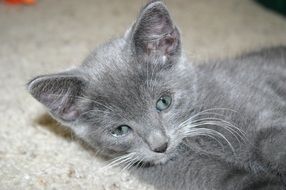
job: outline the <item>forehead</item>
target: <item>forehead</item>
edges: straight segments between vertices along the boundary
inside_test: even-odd
[[[169,90],[162,80],[163,79],[155,79],[159,76],[155,73],[153,73],[153,78],[148,78],[147,74],[144,71],[135,69],[124,69],[122,70],[113,68],[101,73],[101,74],[96,75],[96,79],[90,81],[90,95],[94,98],[103,102],[107,103],[112,107],[126,110],[126,109],[134,111],[134,110],[143,112],[143,111],[148,109],[148,106],[152,105],[159,97],[162,92]]]
[[[169,90],[165,83],[164,76],[159,67],[156,68],[154,64],[150,62],[148,63],[139,63],[136,58],[131,56],[126,49],[123,42],[117,43],[113,42],[98,49],[89,57],[85,64],[84,74],[88,75],[89,81],[88,96],[94,100],[99,101],[102,105],[102,103],[106,104],[116,111],[124,111],[134,115],[135,112],[139,113],[143,113],[147,111],[149,107],[154,105],[154,103],[160,95],[162,93]],[[104,109],[103,107],[97,104],[93,104],[96,108],[100,107]]]

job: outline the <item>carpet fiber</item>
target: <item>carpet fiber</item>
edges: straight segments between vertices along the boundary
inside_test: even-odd
[[[56,72],[80,64],[86,55],[97,45],[113,37],[120,36],[135,19],[140,7],[146,2],[142,0],[106,0],[39,0],[36,6],[7,6],[0,0],[0,120],[0,190],[9,190],[67,189],[76,190],[80,189],[91,190],[104,190],[153,189],[147,185],[140,183],[126,172],[122,172],[116,168],[108,171],[100,170],[107,162],[95,156],[94,152],[82,145],[67,131],[62,128],[52,119],[48,116],[44,108],[25,91],[25,83],[34,76],[41,74]],[[181,29],[185,50],[191,59],[207,59],[229,57],[257,48],[281,44],[286,45],[286,18],[267,10],[250,0],[221,0],[217,1],[201,0],[168,0],[166,2],[177,24]]]

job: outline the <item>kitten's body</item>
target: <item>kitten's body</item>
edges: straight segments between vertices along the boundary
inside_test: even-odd
[[[220,190],[225,189],[284,189],[286,169],[286,124],[285,120],[286,106],[285,97],[286,87],[284,83],[286,79],[286,48],[281,47],[263,50],[234,59],[204,63],[190,63],[181,52],[181,44],[179,31],[173,24],[165,5],[159,1],[152,1],[143,8],[137,21],[124,37],[114,40],[99,47],[85,60],[84,64],[75,69],[62,73],[37,77],[29,83],[28,87],[32,95],[46,106],[55,118],[69,127],[81,138],[106,155],[117,159],[110,165],[124,165],[133,172],[141,179],[154,185],[159,189],[203,190],[208,189]]]
[[[197,91],[200,95],[192,106],[198,109],[205,110],[209,108],[228,108],[232,110],[224,110],[224,114],[229,116],[227,120],[230,121],[246,132],[248,141],[245,143],[236,143],[236,154],[232,154],[231,150],[222,150],[214,145],[209,145],[207,139],[202,140],[203,137],[199,137],[201,141],[199,143],[195,140],[188,139],[186,143],[190,148],[185,147],[183,152],[179,158],[160,166],[141,169],[139,176],[150,183],[154,184],[161,189],[227,189],[231,190],[236,189],[266,189],[273,190],[286,188],[282,173],[285,172],[285,155],[286,148],[285,123],[286,99],[284,94],[286,87],[284,82],[286,78],[286,48],[278,47],[277,48],[267,49],[240,57],[236,59],[204,63],[194,64],[189,69],[195,70],[197,77],[196,83],[198,87]],[[280,160],[280,166],[276,163],[271,163],[271,160]],[[279,132],[282,137],[278,140]],[[235,109],[237,113],[230,111]],[[268,145],[267,149],[262,146]],[[236,142],[234,138],[232,142]],[[278,174],[279,169],[281,173]]]

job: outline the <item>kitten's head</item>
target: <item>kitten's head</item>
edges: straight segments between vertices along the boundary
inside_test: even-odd
[[[182,138],[181,132],[178,128],[190,108],[183,102],[190,102],[193,96],[190,92],[190,81],[186,81],[185,76],[192,73],[186,73],[187,66],[181,53],[181,44],[179,31],[173,22],[165,5],[160,1],[151,1],[141,11],[137,20],[122,38],[113,40],[97,48],[85,61],[82,65],[75,69],[62,73],[40,76],[29,82],[28,87],[31,94],[48,108],[53,117],[72,129],[77,135],[104,154],[113,157],[129,154],[135,160],[156,164],[163,163],[176,154],[176,149]]]

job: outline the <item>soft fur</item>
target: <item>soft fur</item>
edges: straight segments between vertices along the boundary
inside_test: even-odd
[[[72,129],[76,134],[102,154],[115,159],[109,166],[123,165],[123,169],[128,169],[143,180],[161,189],[284,189],[286,169],[286,133],[284,117],[285,113],[285,66],[286,47],[278,47],[244,55],[236,59],[209,62],[204,64],[190,63],[182,52],[180,34],[178,29],[174,24],[165,5],[160,1],[151,1],[141,11],[137,20],[122,38],[113,40],[97,48],[80,67],[61,73],[37,77],[29,82],[28,89],[35,98],[46,106],[56,119]],[[172,96],[172,105],[166,110],[158,112],[155,107],[157,101],[163,95]],[[110,133],[120,125],[127,125],[132,129],[128,134],[121,137],[114,137]],[[166,143],[169,144],[165,152],[157,152],[153,150]]]

